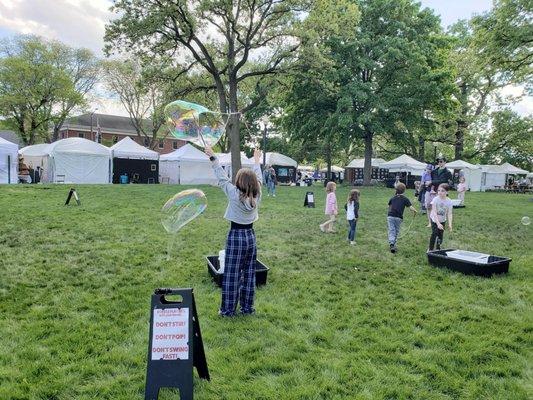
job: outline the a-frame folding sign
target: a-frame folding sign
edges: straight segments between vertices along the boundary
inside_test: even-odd
[[[160,389],[164,387],[179,389],[181,400],[193,400],[193,367],[196,367],[200,378],[210,380],[193,292],[191,288],[185,289],[156,289],[151,300],[150,332],[146,383],[145,392],[145,400],[157,400]],[[168,296],[181,297],[181,299],[176,300],[168,298]]]
[[[314,196],[314,192],[308,191],[307,191],[305,195],[304,202],[304,207],[314,208],[315,207]]]
[[[74,188],[70,188],[70,190],[68,196],[66,200],[65,205],[67,205],[69,204],[72,197],[73,195],[75,199],[78,206],[82,205],[81,204],[81,202],[77,193],[75,189]]]

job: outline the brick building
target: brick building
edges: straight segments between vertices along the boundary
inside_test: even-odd
[[[143,146],[149,147],[148,139],[143,136],[138,135],[132,122],[129,117],[118,116],[102,114],[89,114],[68,118],[61,127],[59,133],[59,139],[71,137],[81,137],[89,140],[96,141],[97,135],[101,134],[101,143],[107,146],[111,146],[127,136]],[[186,144],[186,142],[176,139],[171,136],[168,136],[158,141],[152,149],[162,154],[169,153],[177,149]],[[152,123],[147,119],[147,124]],[[165,131],[163,126],[161,131]]]

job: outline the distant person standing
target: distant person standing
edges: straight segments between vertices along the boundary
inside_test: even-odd
[[[435,192],[437,192],[439,185],[444,184],[451,185],[453,178],[451,171],[446,168],[446,159],[443,157],[437,159],[437,166],[431,173],[431,183]]]
[[[459,184],[457,186],[457,197],[460,201],[460,205],[464,205],[465,194],[467,189],[466,181],[464,176],[460,176],[459,180]]]
[[[267,184],[268,194],[269,195],[273,195],[271,196],[276,197],[276,189],[277,179],[275,169],[271,166],[270,165],[269,172],[269,179]]]

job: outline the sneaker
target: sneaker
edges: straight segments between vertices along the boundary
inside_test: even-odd
[[[354,245],[357,243],[354,241],[350,241],[350,245]]]
[[[325,232],[325,229],[323,225],[319,225],[320,230],[323,232]]]
[[[390,244],[390,252],[392,253],[396,253],[397,249],[395,245],[394,244]]]

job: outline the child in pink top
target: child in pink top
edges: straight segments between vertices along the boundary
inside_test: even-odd
[[[461,205],[465,204],[464,203],[465,195],[467,188],[464,175],[459,178],[459,182],[460,182],[457,186],[457,197],[460,201]]]
[[[336,189],[336,184],[331,181],[327,183],[326,190],[327,194],[326,199],[325,214],[329,216],[328,220],[322,224],[319,225],[321,231],[324,232],[333,233],[335,232],[333,228],[338,212],[337,201],[335,193]]]

